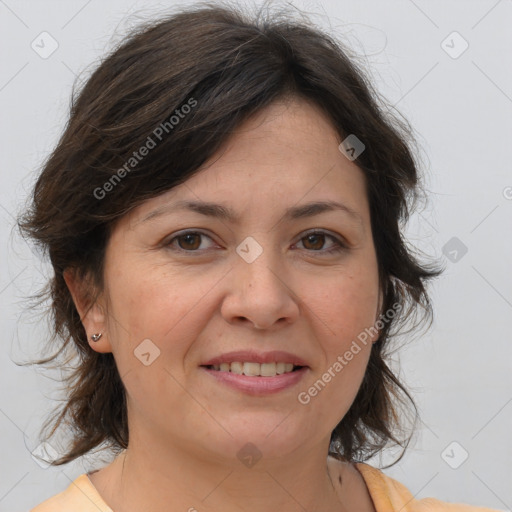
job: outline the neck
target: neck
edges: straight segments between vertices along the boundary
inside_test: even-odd
[[[100,489],[108,503],[117,512],[130,512],[139,510],[166,511],[170,509],[188,511],[214,511],[233,512],[243,510],[249,512],[276,510],[284,512],[296,512],[300,510],[330,512],[344,511],[343,503],[348,503],[350,499],[345,488],[341,492],[337,478],[331,477],[327,463],[327,447],[305,450],[274,459],[263,457],[251,466],[245,465],[239,460],[224,460],[215,455],[195,453],[168,446],[165,450],[151,448],[152,444],[133,444],[108,467],[109,473]]]

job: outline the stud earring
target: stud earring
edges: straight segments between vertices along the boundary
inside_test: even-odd
[[[94,334],[91,336],[91,340],[94,342],[96,342],[102,337],[102,333],[96,333],[98,334]]]

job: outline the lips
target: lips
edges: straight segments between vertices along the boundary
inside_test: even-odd
[[[261,364],[270,363],[280,363],[291,364],[295,367],[307,367],[308,365],[306,361],[298,356],[285,351],[272,351],[263,353],[254,351],[232,351],[209,359],[201,364],[201,366],[212,367],[226,363],[230,364],[235,362],[246,363],[257,363]]]
[[[245,394],[256,396],[263,396],[278,393],[297,386],[305,377],[309,371],[309,367],[300,367],[293,371],[273,376],[249,376],[242,374],[238,374],[227,371],[216,371],[207,366],[200,366],[201,370],[212,379],[212,382],[217,382],[224,386],[229,387]]]
[[[281,351],[259,352],[252,350],[225,353],[207,360],[199,367],[220,383],[249,395],[260,396],[277,393],[298,385],[308,372],[309,367],[304,359],[292,353]]]

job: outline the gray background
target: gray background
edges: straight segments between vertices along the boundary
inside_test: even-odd
[[[379,90],[414,126],[422,151],[430,202],[413,218],[407,232],[412,243],[446,263],[446,271],[431,289],[436,320],[427,333],[416,337],[394,355],[395,363],[417,402],[423,421],[404,459],[384,472],[402,482],[418,498],[429,497],[507,510],[512,508],[512,352],[510,328],[512,315],[511,238],[512,200],[511,144],[512,136],[512,31],[512,0],[484,0],[304,1],[294,0],[293,5],[315,14],[314,21],[342,39],[361,55]],[[60,468],[42,468],[30,455],[39,445],[38,433],[45,415],[58,403],[60,375],[13,364],[34,358],[48,327],[39,312],[27,310],[26,297],[38,290],[49,268],[12,230],[14,221],[33,182],[37,170],[56,142],[65,124],[74,76],[89,69],[132,25],[179,2],[89,1],[0,1],[0,44],[2,55],[0,78],[1,133],[0,204],[0,327],[2,346],[0,354],[1,393],[0,412],[0,511],[25,511],[65,488],[77,476],[100,462],[91,457]],[[34,40],[40,53],[51,49],[52,40],[41,32],[47,31],[59,47],[45,59],[30,46]],[[376,466],[390,461],[397,451],[387,452],[368,462]]]

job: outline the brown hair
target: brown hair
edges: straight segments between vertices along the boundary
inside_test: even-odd
[[[401,223],[406,221],[420,189],[417,163],[411,149],[414,138],[409,124],[384,111],[378,104],[379,96],[342,44],[307,21],[298,21],[289,13],[258,14],[252,19],[235,7],[204,4],[138,26],[97,68],[78,93],[74,90],[69,120],[58,143],[38,177],[29,208],[19,220],[20,229],[47,252],[55,273],[39,297],[50,299],[56,353],[35,363],[46,365],[65,350],[80,361],[67,378],[68,394],[65,406],[53,416],[51,437],[64,421],[74,434],[68,450],[53,465],[65,464],[103,444],[116,452],[129,446],[125,391],[112,354],[92,350],[63,276],[64,269],[73,269],[90,284],[90,303],[94,303],[94,291],[102,290],[104,251],[115,222],[133,208],[187,180],[212,156],[245,119],[277,100],[289,95],[312,101],[324,111],[343,139],[352,133],[366,145],[356,161],[366,177],[372,229],[383,296],[382,312],[399,304],[400,312],[383,326],[378,342],[374,343],[364,379],[352,406],[332,433],[330,455],[347,460],[366,460],[384,448],[389,441],[405,446],[396,433],[401,426],[394,398],[405,404],[402,394],[416,407],[412,398],[385,362],[392,328],[399,332],[418,311],[431,318],[432,310],[423,282],[440,273],[436,268],[420,264],[402,237]],[[133,153],[150,143],[150,138],[155,144],[143,159],[136,158]]]

